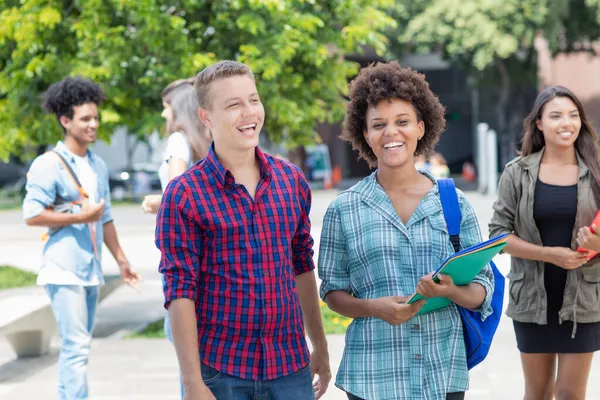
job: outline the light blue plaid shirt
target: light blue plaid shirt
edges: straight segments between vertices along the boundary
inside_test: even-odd
[[[389,199],[373,174],[339,195],[329,207],[324,218],[319,254],[318,269],[322,281],[320,293],[323,300],[330,291],[344,290],[361,300],[413,294],[420,278],[435,270],[447,257],[454,253],[449,237],[436,183],[404,226]],[[434,400],[445,399],[446,393],[467,391],[469,379],[462,323],[456,305],[415,317],[397,327],[375,317],[354,319],[346,332],[346,346],[336,380],[336,386],[359,397],[371,400],[386,399]],[[481,242],[481,235],[475,213],[462,192],[458,191],[462,219],[460,236],[462,249]],[[492,311],[493,273],[488,265],[474,280],[486,289],[486,297],[480,311],[485,319]],[[430,175],[422,173],[435,181]]]

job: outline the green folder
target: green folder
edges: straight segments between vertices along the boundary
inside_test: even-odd
[[[439,282],[436,274],[441,274],[448,275],[452,278],[455,285],[460,286],[469,284],[475,277],[507,244],[506,239],[506,235],[502,235],[456,253],[448,258],[436,271],[433,276],[434,281]],[[426,298],[416,293],[411,296],[407,302],[409,304],[413,303],[421,299],[425,299],[426,303],[417,314],[418,315],[449,306],[453,302],[445,297]]]

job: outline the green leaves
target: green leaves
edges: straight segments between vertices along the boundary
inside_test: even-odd
[[[516,134],[522,130],[522,121],[529,110],[536,91],[538,77],[537,54],[535,41],[538,37],[546,40],[553,55],[576,50],[592,50],[591,43],[595,43],[600,35],[600,0],[398,0],[392,14],[398,23],[398,28],[388,34],[392,38],[387,55],[398,57],[410,52],[438,53],[455,66],[468,73],[470,83],[479,89],[480,118],[490,124],[503,137],[499,140],[501,164],[511,159],[518,140]]]
[[[357,64],[343,60],[343,54],[362,51],[363,46],[372,46],[381,54],[385,53],[387,39],[382,33],[396,25],[384,10],[393,4],[393,0],[222,0],[218,1],[176,0],[88,0],[84,2],[71,0],[26,0],[11,3],[5,0],[2,4],[0,32],[0,158],[7,158],[10,153],[26,151],[39,144],[52,143],[63,135],[52,116],[43,115],[40,106],[40,95],[52,83],[68,75],[82,75],[99,81],[109,98],[102,110],[102,135],[107,138],[114,127],[124,126],[141,138],[164,123],[157,117],[161,110],[161,90],[172,80],[195,75],[203,68],[221,59],[236,59],[246,63],[254,70],[267,115],[265,127],[271,139],[293,146],[317,141],[315,127],[318,122],[341,120],[348,79],[357,72]]]
[[[40,11],[38,21],[41,26],[47,28],[53,28],[56,24],[61,23],[62,17],[59,11],[54,8],[50,7],[45,7]]]
[[[553,52],[570,51],[574,43],[597,39],[600,34],[600,0],[422,0],[414,2],[400,1],[394,10],[400,25],[394,37],[401,43],[406,43],[423,52],[439,49],[451,60],[459,62],[480,71],[491,65],[495,59],[507,59],[513,57],[520,51],[530,52],[534,47],[534,40],[537,34],[547,39]]]
[[[405,30],[401,35],[401,40],[414,43],[427,49],[440,45],[451,60],[465,56],[469,58],[473,67],[481,71],[492,63],[496,57],[507,58],[517,52],[521,45],[533,45],[533,38],[543,22],[547,11],[543,1],[533,0],[526,1],[522,0],[434,0],[421,12],[409,21]],[[536,13],[530,12],[535,7]]]

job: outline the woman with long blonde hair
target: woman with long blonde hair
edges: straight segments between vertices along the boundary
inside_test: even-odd
[[[210,132],[201,122],[197,113],[198,105],[192,79],[176,80],[165,87],[162,93],[163,111],[161,115],[166,121],[166,129],[169,134],[162,164],[159,169],[159,176],[163,193],[171,180],[185,172],[190,166],[206,156],[212,139]],[[145,213],[157,214],[163,195],[147,195],[141,205]],[[172,343],[172,336],[167,313],[164,322],[164,333]],[[184,398],[183,385],[181,385],[181,398]]]
[[[197,114],[198,105],[193,85],[193,78],[174,81],[166,86],[162,93],[163,111],[161,115],[166,121],[166,129],[169,135],[163,161],[159,169],[159,176],[163,192],[170,180],[184,172],[194,163],[205,157],[212,140],[210,132],[201,122]],[[162,195],[150,195],[145,197],[142,206],[145,213],[157,214]]]

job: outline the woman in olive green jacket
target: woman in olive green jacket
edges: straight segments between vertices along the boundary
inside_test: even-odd
[[[586,254],[576,252],[580,243],[596,247],[597,238],[586,227],[590,224],[600,205],[600,153],[597,134],[590,123],[580,102],[570,90],[556,85],[546,89],[540,93],[530,114],[525,121],[521,156],[510,162],[506,167],[500,180],[498,198],[494,205],[494,214],[490,226],[490,237],[508,232],[508,244],[504,250],[512,256],[507,314],[513,321],[524,372],[526,400],[559,399],[584,399],[593,353],[600,349],[600,257],[588,261]]]

